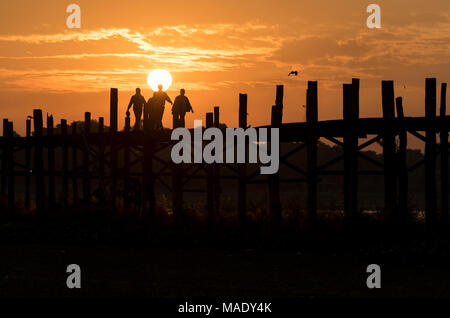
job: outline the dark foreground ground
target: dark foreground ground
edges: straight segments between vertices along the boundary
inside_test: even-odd
[[[218,297],[320,297],[422,297],[428,298],[441,297],[450,297],[450,277],[449,264],[423,259],[406,258],[392,260],[388,258],[334,253],[321,254],[297,251],[265,251],[249,249],[201,248],[155,248],[109,247],[105,246],[83,247],[20,245],[20,246],[1,246],[0,281],[0,297],[124,297]],[[366,287],[366,266],[372,263],[380,264],[382,271],[382,289],[372,291]],[[70,290],[66,287],[66,266],[73,263],[80,264],[82,272],[82,289]]]
[[[106,225],[99,220],[72,218],[54,221],[19,220],[2,223],[0,234],[0,298],[73,298],[148,297],[164,298],[215,297],[325,298],[331,297],[380,298],[450,298],[450,241],[447,235],[430,238],[425,235],[420,225],[407,229],[388,229],[378,226],[361,225],[356,232],[343,228],[324,227],[316,232],[306,234],[300,230],[287,228],[275,235],[268,235],[254,229],[243,234],[231,228],[218,229],[212,233],[204,231],[204,227],[189,225],[189,230],[182,235],[168,226],[161,225],[154,235],[150,235],[145,222],[127,223],[120,219]],[[80,264],[82,275],[82,289],[68,289],[66,285],[66,267],[70,264]],[[369,264],[381,265],[381,289],[368,289],[366,285],[367,274],[366,269]]]

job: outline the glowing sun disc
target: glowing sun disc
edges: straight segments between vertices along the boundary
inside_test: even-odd
[[[147,80],[148,84],[151,88],[154,91],[158,91],[158,84],[162,84],[163,87],[163,91],[165,91],[171,86],[172,82],[172,78],[169,72],[165,70],[161,69],[154,69],[148,76]]]

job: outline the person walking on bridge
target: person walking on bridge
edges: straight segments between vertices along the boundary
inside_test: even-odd
[[[141,91],[140,88],[136,88],[136,94],[131,97],[127,110],[126,115],[129,116],[129,110],[133,104],[133,109],[135,116],[136,120],[135,121],[135,130],[139,130],[140,128],[140,124],[142,115],[143,107],[146,103],[145,99],[143,95],[141,95]]]
[[[161,83],[158,86],[158,91],[154,92],[153,99],[154,112],[156,125],[158,129],[163,129],[162,123],[162,119],[164,111],[166,101],[170,103],[171,104],[173,104],[170,98],[167,94],[167,93],[162,90],[163,87]]]
[[[174,128],[181,127],[185,127],[185,116],[186,112],[194,112],[189,100],[185,95],[185,89],[180,89],[180,95],[177,96],[174,101],[172,108],[173,120],[173,124]]]

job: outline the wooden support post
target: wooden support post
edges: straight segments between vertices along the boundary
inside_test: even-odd
[[[214,109],[214,127],[219,128],[220,122],[220,108],[219,106],[215,106]]]
[[[98,128],[98,133],[104,133],[104,117],[99,117]]]
[[[428,230],[433,231],[437,223],[436,185],[436,130],[432,127],[428,127],[425,132],[425,184],[425,217]],[[436,118],[436,78],[427,78],[425,85],[425,116],[430,122]]]
[[[383,146],[384,168],[384,192],[385,208],[386,212],[390,217],[395,219],[394,215],[397,213],[396,202],[396,180],[395,157],[395,137],[392,125],[395,116],[394,99],[394,85],[393,81],[382,81],[382,106],[384,123],[383,136]]]
[[[214,225],[215,221],[214,196],[215,189],[214,188],[215,181],[214,178],[214,167],[211,163],[206,165],[207,177],[206,182],[207,204],[208,224],[211,228]],[[213,127],[213,113],[206,113],[206,128]]]
[[[116,213],[117,187],[117,174],[118,152],[114,142],[114,136],[117,131],[118,97],[118,88],[111,88],[110,101],[110,137],[109,135],[110,141],[111,165],[111,187],[110,196],[111,208],[112,212]]]
[[[155,183],[155,177],[153,169],[154,144],[151,137],[152,133],[151,120],[148,113],[149,111],[147,108],[147,111],[144,111],[144,139],[143,162],[143,183],[142,202],[143,214],[149,216],[152,225],[155,219],[156,215],[156,206]],[[180,182],[180,180],[176,180],[175,182]]]
[[[182,163],[176,164],[172,162],[172,207],[175,219],[176,226],[181,226],[184,220],[183,201],[183,190],[182,186],[183,178],[183,168]]]
[[[247,198],[246,175],[246,163],[242,164],[238,164],[238,214],[239,222],[241,227],[247,227],[247,219],[246,202]],[[239,127],[243,129],[247,129],[247,94],[239,94]],[[248,148],[246,144],[246,149]]]
[[[2,170],[1,181],[1,190],[2,198],[6,200],[7,196],[7,167],[8,147],[4,146],[2,150],[2,167],[1,172]],[[4,118],[6,119],[3,119],[3,137],[7,138],[8,134],[8,119]]]
[[[99,190],[98,195],[101,202],[104,203],[106,202],[106,198],[105,183],[104,179],[105,175],[104,168],[105,170],[105,147],[104,143],[101,143],[98,148],[98,164],[99,186]],[[104,138],[105,127],[104,126],[104,118],[99,116],[99,120],[98,133]]]
[[[55,157],[54,142],[53,138],[54,134],[54,124],[52,115],[48,116],[47,114],[47,130],[48,142],[47,153],[48,159],[47,157],[48,177],[48,204],[49,212],[53,213],[56,205],[55,200],[56,195],[55,182]]]
[[[448,225],[449,215],[449,179],[448,156],[448,128],[442,127],[440,133],[440,141],[441,177],[441,222],[444,226]],[[442,83],[441,88],[440,113],[440,118],[445,118],[446,114],[446,97],[447,83]]]
[[[213,165],[214,169],[214,214],[216,218],[220,218],[220,210],[221,196],[222,190],[220,182],[220,166],[219,164],[215,164]],[[214,109],[214,127],[219,128],[220,124],[220,110],[219,106],[215,106]]]
[[[210,112],[206,113],[206,128],[208,128],[213,127],[214,119],[214,114]]]
[[[181,183],[182,179],[182,163],[178,164],[173,164],[172,177],[172,205],[173,211],[175,218],[175,222],[177,226],[181,226],[184,218],[183,209],[183,192]]]
[[[68,150],[68,140],[67,119],[61,119],[60,126],[61,130],[62,150],[62,192],[63,198],[62,197],[63,208],[64,212],[68,208],[69,188],[69,173]]]
[[[8,171],[8,213],[10,217],[13,217],[15,213],[15,186],[14,163],[14,135],[13,122],[8,122],[7,130],[8,138],[8,165],[7,163]]]
[[[308,127],[307,140],[306,142],[307,146],[307,202],[308,222],[310,227],[314,227],[317,220],[317,153],[318,149],[317,144],[318,138],[316,128],[318,120],[318,92],[317,81],[308,81],[308,86],[306,94],[306,119]]]
[[[268,176],[269,192],[269,213],[273,223],[277,230],[281,224],[282,220],[281,213],[281,205],[279,185],[279,175],[280,174],[276,173]],[[272,106],[271,120],[271,124],[272,128],[280,128],[281,123],[280,120],[280,109],[276,105]]]
[[[279,229],[282,224],[282,208],[280,196],[280,191],[279,174],[278,172],[269,176],[269,206],[271,218],[273,219],[274,225],[276,229]],[[277,85],[276,90],[276,95],[275,104],[272,108],[271,125],[274,128],[280,128],[282,123],[283,105],[283,85]]]
[[[43,158],[43,142],[42,138],[43,134],[43,125],[42,110],[38,109],[33,110],[34,128],[34,132],[36,140],[35,142],[34,163],[35,184],[35,188],[36,208],[38,215],[42,215],[45,211],[45,194],[44,181]]]
[[[28,143],[25,149],[25,170],[26,168],[25,177],[25,206],[28,210],[30,207],[30,183],[31,175],[30,177],[31,166],[31,148],[29,144]],[[29,142],[31,137],[31,119],[28,118],[26,121],[26,136],[27,142]]]
[[[116,88],[111,88],[110,93],[110,131],[115,132],[117,131],[117,127],[118,127],[117,123],[118,117],[118,89]]]
[[[397,158],[398,166],[397,170],[399,174],[398,180],[399,190],[399,202],[398,206],[399,210],[399,222],[405,222],[408,211],[408,181],[407,158],[407,133],[406,129],[402,129],[399,133],[399,148],[397,154]],[[404,114],[402,102],[402,97],[397,97],[396,102],[397,118],[402,119],[404,118]]]
[[[84,133],[83,137],[84,141],[83,152],[83,176],[82,180],[83,192],[83,199],[84,203],[89,204],[90,200],[91,193],[90,188],[90,180],[89,157],[90,148],[89,143],[89,138],[91,122],[91,116],[90,112],[85,112],[84,129]]]
[[[144,117],[143,121],[144,127],[144,139],[143,162],[143,168],[144,172],[143,181],[143,190],[142,194],[143,196],[142,200],[143,204],[143,213],[149,215],[151,220],[155,220],[156,212],[155,179],[153,168],[154,145],[151,138],[152,134],[152,120],[150,117],[150,106],[148,103],[144,105]]]
[[[353,103],[353,107],[354,115],[356,119],[359,119],[359,95],[360,83],[360,79],[356,78],[353,78],[352,80],[353,92],[353,100],[352,98]]]
[[[72,142],[72,196],[73,204],[76,204],[78,201],[78,169],[77,164],[78,166],[77,146],[75,141],[76,139],[77,130],[77,126],[75,122],[72,122],[71,126]]]
[[[127,143],[124,146],[124,160],[123,175],[123,179],[125,187],[126,188],[128,188],[128,184],[130,183],[129,169],[130,161],[130,149],[129,142],[125,142]],[[126,115],[125,120],[125,132],[127,135],[129,139],[130,137],[130,117]],[[124,202],[123,204],[125,213],[128,213],[129,208],[129,204],[128,200],[124,197]]]
[[[284,89],[284,85],[277,85],[276,88],[276,96],[275,105],[278,109],[278,112],[279,118],[277,118],[277,121],[280,122],[280,126],[282,121],[283,115],[283,99]]]
[[[344,136],[344,210],[347,221],[353,222],[357,216],[358,210],[357,195],[358,197],[358,152],[358,145],[357,124],[358,118],[356,117],[359,112],[357,109],[357,101],[359,94],[359,82],[353,80],[353,84],[343,84],[343,114],[344,122],[346,122]]]

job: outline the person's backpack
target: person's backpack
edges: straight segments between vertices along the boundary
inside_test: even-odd
[[[192,111],[192,107],[189,100],[186,96],[184,96],[185,100],[184,104],[185,110],[185,112],[190,112]]]

